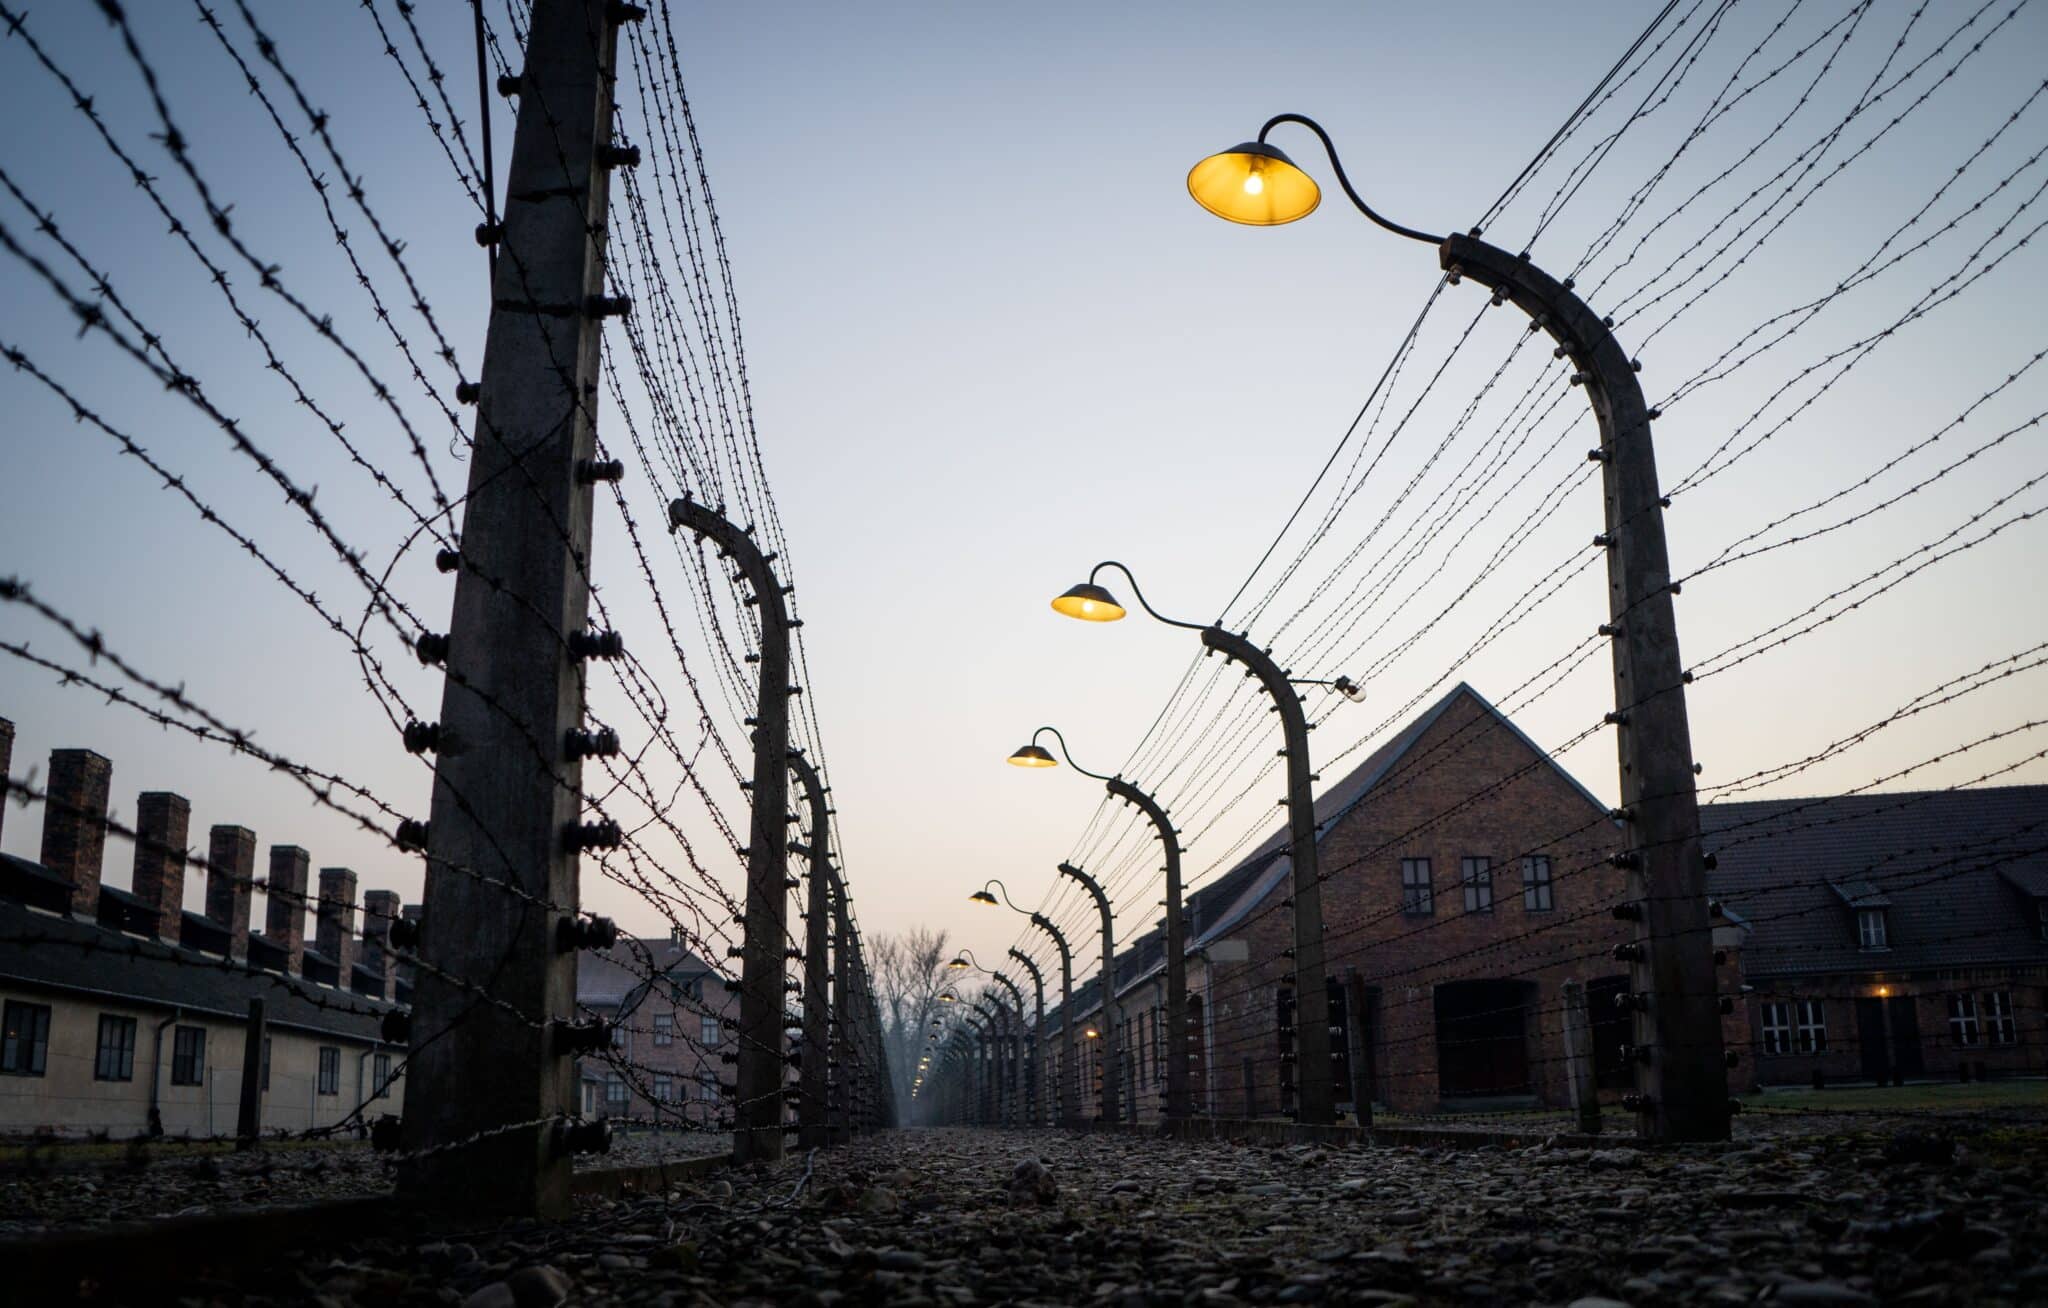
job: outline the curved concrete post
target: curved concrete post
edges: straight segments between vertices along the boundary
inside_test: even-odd
[[[1163,1114],[1170,1119],[1188,1116],[1190,1108],[1186,1003],[1185,926],[1182,910],[1181,853],[1177,832],[1164,809],[1151,796],[1118,777],[1107,783],[1108,792],[1140,809],[1155,826],[1165,857],[1165,921],[1163,947],[1166,985],[1165,1020],[1166,1099]]]
[[[1695,778],[1659,488],[1647,408],[1634,366],[1603,320],[1571,291],[1528,261],[1472,237],[1453,235],[1442,242],[1439,262],[1454,278],[1469,277],[1523,310],[1572,360],[1598,422],[1604,490],[1610,621],[1602,630],[1612,639],[1621,811],[1629,847],[1614,857],[1626,870],[1636,913],[1637,958],[1632,962],[1634,1043],[1650,1057],[1637,1065],[1639,1133],[1665,1141],[1719,1141],[1729,1137],[1729,1100]]]
[[[1295,925],[1294,981],[1297,1119],[1304,1124],[1330,1124],[1335,1116],[1315,817],[1306,723],[1301,697],[1282,669],[1246,637],[1211,626],[1200,633],[1205,646],[1223,653],[1227,660],[1243,662],[1270,695],[1282,721],[1287,763],[1292,889]]]
[[[773,1161],[784,1157],[784,1013],[786,977],[788,778],[789,626],[784,588],[747,530],[686,497],[670,503],[670,530],[686,528],[717,545],[721,555],[736,563],[753,593],[747,600],[759,609],[761,628],[749,846],[742,962],[740,1031],[736,1062],[734,1154],[736,1162]]]
[[[1112,909],[1105,893],[1098,883],[1078,867],[1063,862],[1058,865],[1059,872],[1076,880],[1089,892],[1096,904],[1101,919],[1102,951],[1101,977],[1102,1017],[1100,1024],[1100,1062],[1102,1073],[1101,1119],[1112,1124],[1120,1120],[1120,1079],[1118,1029],[1118,1009],[1115,991],[1115,956]]]

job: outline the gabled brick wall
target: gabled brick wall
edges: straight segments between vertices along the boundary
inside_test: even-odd
[[[1331,979],[1361,983],[1370,999],[1375,1095],[1398,1111],[1433,1112],[1443,1107],[1437,1004],[1442,986],[1471,981],[1514,982],[1525,1010],[1522,1057],[1530,1093],[1546,1105],[1568,1103],[1559,1005],[1563,980],[1624,976],[1627,968],[1609,955],[1630,933],[1609,911],[1624,893],[1624,874],[1604,861],[1618,845],[1617,830],[1603,809],[1475,696],[1461,692],[1361,800],[1325,832],[1320,847],[1326,958]],[[1200,1052],[1214,1062],[1215,1112],[1226,1117],[1280,1112],[1293,1079],[1278,1026],[1281,991],[1291,985],[1292,913],[1285,881],[1228,934],[1247,941],[1248,962],[1218,964],[1193,990],[1213,1006],[1214,1045]],[[1402,912],[1401,859],[1430,859],[1435,911],[1424,916]],[[1491,859],[1493,911],[1467,913],[1461,892],[1460,860],[1470,855]],[[1533,853],[1551,859],[1551,910],[1525,908],[1520,858]],[[1352,1088],[1340,1081],[1337,1098],[1349,1102]]]

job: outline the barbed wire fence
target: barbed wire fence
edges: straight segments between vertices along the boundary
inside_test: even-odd
[[[70,693],[288,782],[353,843],[424,869],[423,911],[364,905],[365,937],[383,941],[409,981],[409,1005],[374,1001],[236,956],[123,937],[89,947],[249,977],[374,1025],[395,1049],[405,1112],[389,1160],[408,1186],[465,1205],[560,1211],[572,1153],[606,1143],[582,1096],[578,1067],[594,1068],[607,1115],[727,1141],[742,1160],[780,1158],[791,1131],[834,1140],[891,1123],[895,1110],[833,812],[823,800],[799,815],[788,804],[792,764],[830,785],[784,533],[753,420],[735,281],[684,83],[678,22],[668,7],[571,0],[475,5],[455,23],[379,0],[357,7],[341,35],[374,53],[440,178],[383,168],[392,150],[334,107],[336,65],[242,4],[195,1],[174,32],[161,15],[99,5],[96,31],[6,4],[1,58],[35,87],[103,188],[81,189],[48,153],[10,156],[0,174],[14,217],[0,217],[15,303],[3,351],[28,414],[70,417],[80,439],[102,440],[178,506],[178,549],[245,556],[352,668],[382,739],[367,773],[281,713],[252,727],[210,707],[158,653],[102,636],[86,605],[48,589],[25,566],[0,564],[10,660]],[[186,869],[299,914],[319,893],[177,850]],[[594,951],[628,982],[634,1003],[580,1009],[575,967]],[[420,202],[416,192],[476,210],[476,264],[460,275],[441,265],[449,204]],[[589,871],[610,901],[665,925],[667,941],[623,935],[581,882]],[[10,799],[67,813],[74,799],[10,768]],[[166,272],[137,272],[123,245],[156,225]],[[487,270],[490,323],[480,357],[462,342]],[[120,840],[154,839],[103,810],[76,814]],[[11,935],[9,950],[73,947],[32,928]],[[153,412],[122,402],[132,379],[155,385]],[[479,107],[464,113],[460,68],[475,60]],[[250,478],[282,497],[283,514],[245,498]],[[310,1135],[365,1125],[367,1100]],[[492,119],[514,112],[505,156],[492,150]],[[256,187],[237,151],[277,160]],[[792,930],[791,892],[820,930]],[[615,530],[631,564],[604,563]],[[210,432],[232,464],[199,447]]]
[[[1657,1137],[1661,1067],[1683,1057],[1702,1106],[1758,1079],[1759,1062],[1825,1050],[1853,1068],[1875,1037],[1851,1000],[1920,1005],[1968,1069],[2048,1071],[2038,934],[2021,904],[1991,931],[1947,905],[1999,890],[1998,873],[2039,858],[2042,814],[1940,841],[1895,834],[1960,795],[2042,779],[2039,612],[1955,616],[1945,598],[2039,555],[2043,347],[2009,293],[2040,272],[2044,81],[2023,52],[2040,27],[2034,5],[1783,4],[1758,13],[1700,0],[1665,6],[1481,219],[1487,238],[1525,268],[1559,267],[1641,380],[1667,473],[1637,510],[1613,512],[1612,442],[1588,425],[1615,390],[1558,331],[1556,310],[1458,264],[1465,237],[1443,242],[1445,270],[1286,524],[1221,611],[1217,627],[1252,632],[1284,672],[1367,687],[1371,707],[1304,685],[1315,772],[1324,986],[1307,983],[1299,878],[1289,885],[1289,841],[1266,808],[1292,760],[1271,753],[1273,695],[1198,651],[1118,773],[1158,797],[1186,854],[1187,1012],[1166,1007],[1159,833],[1143,814],[1106,795],[1067,852],[1117,907],[1116,1017],[1098,971],[1035,1037],[1042,1085],[1068,1078],[1068,1032],[1098,1021],[1112,1030],[1079,1042],[1086,1118],[1100,1118],[1111,1078],[1120,1119],[1153,1123],[1168,1115],[1166,1067],[1180,1059],[1194,1085],[1192,1117],[1332,1119],[1307,1108],[1303,989],[1325,990],[1334,1098],[1369,1123],[1374,1100],[1391,1121],[1555,1130],[1584,1088]],[[1909,983],[1900,996],[1790,988],[1785,961],[1744,958],[1744,942],[1844,908],[1838,887],[1941,896],[1923,929],[2010,955],[2009,964]],[[1593,661],[1648,618],[1650,595],[1678,610],[1691,657],[1660,680],[1608,682]],[[1057,933],[1082,956],[1099,926],[1079,880],[1055,876],[1014,947],[1051,975]],[[1887,853],[1758,879],[1715,873],[1775,841],[1885,831]],[[1682,774],[1629,794],[1643,709],[1683,696],[1693,726]],[[1669,510],[1672,560],[1638,596],[1605,595],[1618,541]],[[1705,807],[1704,822],[1646,833],[1641,808],[1681,794]],[[1624,782],[1619,807],[1582,792],[1566,769],[1606,773],[1611,732]],[[1893,706],[1833,701],[1829,669],[1853,664]],[[1646,864],[1670,853],[1702,871],[1689,883],[1641,876]],[[936,1114],[973,1117],[975,1099],[955,1087],[928,1094]],[[1707,960],[1680,978],[1655,974],[1659,952]],[[1461,279],[1496,292],[1476,312],[1455,309]],[[1682,900],[1694,920],[1645,930],[1645,919]],[[1802,1000],[1834,1009],[1833,1025],[1787,1016]],[[982,1060],[959,1044],[945,1065],[957,1081]],[[1682,1031],[1656,1029],[1658,1008],[1690,1013]]]

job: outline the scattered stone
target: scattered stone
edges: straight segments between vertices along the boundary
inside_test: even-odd
[[[554,1308],[566,1302],[573,1288],[573,1283],[567,1275],[556,1267],[546,1264],[538,1264],[520,1268],[507,1277],[505,1283],[513,1296],[518,1308]]]
[[[1058,1185],[1050,1170],[1038,1158],[1026,1158],[1015,1166],[1008,1188],[1012,1203],[1049,1206],[1057,1199]]]
[[[1802,1282],[1796,1281],[1779,1285],[1772,1302],[1783,1305],[1795,1305],[1799,1308],[1876,1308],[1877,1300],[1870,1295],[1839,1282],[1827,1281]]]

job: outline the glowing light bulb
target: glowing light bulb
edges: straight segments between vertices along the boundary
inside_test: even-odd
[[[1262,193],[1264,185],[1262,175],[1258,172],[1252,172],[1247,175],[1243,183],[1243,191],[1249,195],[1258,195]]]

